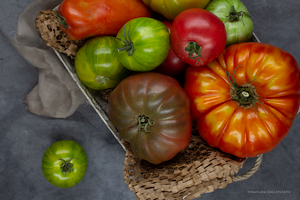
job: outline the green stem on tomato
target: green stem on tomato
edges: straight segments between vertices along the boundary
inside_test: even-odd
[[[152,120],[148,117],[144,115],[142,115],[138,117],[138,125],[139,131],[150,132],[147,128],[150,126],[154,125],[155,123],[154,121],[150,121]]]
[[[237,85],[237,83],[234,77],[235,74],[238,67],[242,66],[240,65],[236,67],[232,75],[228,72],[226,71],[227,78],[232,87],[231,86],[231,90],[230,94],[232,98],[232,100],[237,102],[238,103],[240,107],[248,108],[252,106],[253,104],[255,111],[255,115],[257,111],[257,103],[259,103],[268,114],[273,115],[267,111],[264,106],[258,99],[260,98],[256,92],[256,87],[250,84],[250,83],[255,80],[252,80],[245,84],[241,86]],[[232,82],[231,80],[232,78]]]
[[[128,56],[132,56],[135,50],[134,47],[134,45],[130,38],[130,22],[129,25],[128,32],[126,35],[125,26],[124,24],[123,31],[124,39],[126,40],[119,39],[121,38],[115,38],[124,43],[124,47],[122,47],[115,50],[118,50],[118,52],[125,51],[126,51]]]
[[[70,160],[66,161],[63,159],[58,159],[62,161],[63,161],[60,166],[61,169],[63,174],[66,174],[67,172],[72,173],[70,172],[74,171],[73,166],[74,166],[71,162],[70,164],[71,160],[75,157],[72,157]]]
[[[250,15],[249,15],[245,12],[244,11],[236,12],[235,8],[234,7],[233,5],[231,9],[231,10],[228,17],[229,17],[229,21],[232,22],[239,21],[239,17],[242,16],[242,20],[244,27],[245,25],[243,21],[243,16],[246,15],[250,17]]]
[[[62,15],[61,16],[57,10],[55,12],[55,16],[56,20],[60,23],[63,28],[67,28],[68,26],[68,25],[65,19]]]
[[[197,42],[193,41],[189,41],[187,47],[186,46],[185,51],[186,51],[190,54],[187,56],[191,59],[199,58],[198,59],[196,63],[197,67],[200,63],[201,55],[202,48]]]

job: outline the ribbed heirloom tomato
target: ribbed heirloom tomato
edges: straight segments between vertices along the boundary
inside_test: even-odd
[[[141,17],[129,21],[121,28],[117,35],[117,39],[121,40],[120,41],[120,48],[118,48],[118,58],[124,67],[130,70],[135,71],[149,71],[154,69],[162,63],[166,58],[168,54],[170,46],[170,37],[169,32],[165,25],[162,22],[152,18]]]
[[[76,72],[80,81],[86,86],[92,89],[97,90],[102,90],[115,87],[119,82],[129,75],[130,72],[120,63],[117,57],[117,53],[116,49],[118,46],[118,41],[115,37],[109,36],[97,36],[99,37],[94,37],[85,42],[83,46],[79,50],[76,55],[75,60],[75,66]]]
[[[122,138],[130,143],[132,149],[136,157],[147,161],[154,164],[158,164],[171,159],[178,153],[186,147],[189,143],[192,130],[192,123],[189,100],[184,90],[174,78],[158,73],[148,72],[130,76],[124,79],[113,91],[109,97],[109,117],[114,126],[116,126]]]
[[[214,14],[219,18],[220,18],[225,25],[226,30],[227,34],[227,40],[226,47],[232,44],[244,42],[248,41],[251,37],[253,32],[254,25],[251,18],[248,10],[244,4],[239,0],[212,0],[205,9]]]
[[[197,121],[197,127],[200,135],[212,146],[239,157],[253,157],[259,154],[265,153],[273,149],[288,133],[292,125],[299,108],[300,78],[300,73],[297,62],[292,55],[274,46],[267,44],[249,42],[236,44],[230,46],[214,61],[205,66],[199,67],[190,67],[186,70],[184,87],[191,101],[191,110],[193,119]]]

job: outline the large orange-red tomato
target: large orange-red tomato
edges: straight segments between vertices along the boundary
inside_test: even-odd
[[[65,0],[58,6],[58,14],[57,18],[60,22],[60,26],[63,32],[67,34],[70,39],[75,41],[95,36],[106,35],[115,36],[124,24],[128,21],[135,18],[142,17],[151,17],[152,11],[140,0],[73,0]]]
[[[288,133],[299,108],[300,78],[300,74],[297,62],[292,55],[274,46],[268,44],[248,42],[250,43],[241,43],[229,46],[216,60],[203,67],[189,67],[186,72],[185,77],[185,83],[184,87],[191,101],[191,110],[193,119],[197,121],[197,127],[201,136],[212,146],[239,157],[253,157],[259,154],[268,152],[274,148]]]
[[[169,76],[158,73],[148,72],[130,76],[121,81],[109,96],[109,116],[112,123],[119,131],[121,138],[129,142],[136,157],[146,160],[151,163],[158,164],[171,159],[178,153],[186,147],[189,143],[192,130],[192,121],[190,111],[190,106],[189,99],[184,90],[175,79]]]

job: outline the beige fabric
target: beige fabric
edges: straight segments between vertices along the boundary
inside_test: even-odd
[[[35,18],[41,10],[48,10],[57,6],[63,0],[37,0],[26,8],[19,17],[18,22],[17,31],[15,35],[11,40],[11,42],[21,55],[31,64],[39,69],[38,85],[34,87],[32,91],[25,97],[25,101],[27,104],[27,110],[35,114],[45,116],[56,118],[65,118],[71,115],[75,112],[79,105],[85,101],[85,97],[79,89],[51,48],[46,45],[41,35],[35,26]]]

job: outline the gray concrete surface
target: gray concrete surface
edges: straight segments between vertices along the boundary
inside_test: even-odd
[[[65,119],[55,119],[35,115],[26,111],[26,106],[23,102],[24,97],[38,82],[38,70],[21,57],[11,44],[9,39],[15,34],[18,16],[34,0],[1,0],[0,15],[0,129],[0,200],[102,200],[135,199],[135,195],[129,190],[124,182],[122,169],[125,153],[91,106],[82,104],[72,116]],[[255,175],[244,181],[230,184],[224,189],[219,189],[212,193],[202,195],[201,200],[241,199],[246,200],[295,200],[300,199],[300,193],[299,189],[300,183],[300,116],[298,115],[288,136],[272,151],[264,155],[262,165]],[[254,32],[262,42],[271,44],[283,49],[292,54],[300,64],[300,0],[242,0],[250,12],[255,26]],[[62,139],[71,139],[80,143],[86,151],[89,159],[88,168],[85,176],[79,184],[69,189],[63,189],[53,186],[44,178],[41,167],[41,161],[44,152],[52,143]],[[240,173],[250,169],[254,159],[249,159]]]

